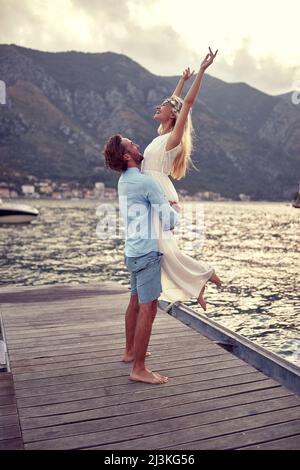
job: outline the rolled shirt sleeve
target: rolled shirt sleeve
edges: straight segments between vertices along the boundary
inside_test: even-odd
[[[146,196],[150,203],[153,210],[157,211],[164,231],[172,230],[179,222],[179,216],[177,212],[170,205],[159,184],[148,174],[146,192]]]

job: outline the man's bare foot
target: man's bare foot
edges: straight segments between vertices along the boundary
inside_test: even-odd
[[[151,373],[160,379],[163,379],[164,381],[164,383],[168,381],[168,377],[167,376],[163,376],[160,374],[156,372],[150,371],[147,367],[145,368],[146,370],[147,371]]]
[[[123,362],[132,362],[134,359],[134,355],[133,353],[129,353],[125,352],[122,359]],[[151,352],[147,351],[146,353],[146,357],[147,357],[151,356]]]
[[[202,307],[206,312],[206,302],[204,298],[203,299],[203,294],[206,286],[204,285],[200,292],[200,293],[197,300],[198,302]]]
[[[217,285],[216,286],[218,289],[221,288],[221,283],[222,285],[220,278],[216,275],[215,271],[210,278],[209,277],[209,280],[207,280],[213,283]]]
[[[155,373],[153,372],[148,369],[144,369],[139,371],[132,371],[130,375],[130,380],[135,381],[139,381],[152,384],[163,384],[167,382],[169,378],[159,375],[161,374]]]

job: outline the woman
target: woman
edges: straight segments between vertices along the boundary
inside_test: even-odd
[[[209,47],[209,52],[203,61],[193,83],[184,100],[179,99],[185,81],[192,75],[188,68],[184,73],[175,90],[174,95],[164,101],[161,105],[156,107],[154,118],[160,123],[158,130],[159,136],[154,139],[145,150],[142,166],[142,172],[152,175],[160,184],[171,204],[178,204],[178,195],[168,175],[176,179],[180,179],[184,176],[191,161],[190,156],[192,148],[192,126],[190,112],[199,91],[203,75],[207,67],[212,64],[217,52],[213,53]],[[199,303],[206,311],[206,303],[203,297],[206,282],[210,281],[220,288],[221,282],[213,268],[201,261],[197,261],[180,251],[172,232],[167,232],[167,236],[162,236],[158,216],[154,213],[154,223],[158,241],[159,251],[163,253],[162,262],[162,285],[163,291],[160,298],[171,302],[187,300],[193,296],[197,297]]]

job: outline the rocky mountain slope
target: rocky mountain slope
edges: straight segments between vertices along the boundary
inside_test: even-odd
[[[100,180],[114,186],[118,177],[105,169],[102,152],[104,143],[109,136],[118,132],[136,141],[144,148],[156,135],[156,124],[152,118],[155,105],[172,92],[179,77],[161,77],[154,75],[126,56],[113,53],[84,53],[78,52],[50,53],[24,48],[14,45],[0,45],[0,79],[6,82],[7,90],[7,104],[0,106],[0,168],[2,181],[25,181],[28,175],[60,181],[77,181],[88,185]],[[254,199],[278,200],[291,198],[300,177],[300,106],[292,103],[290,94],[272,97],[243,83],[230,84],[205,74],[198,100],[193,109],[193,120],[195,131],[195,147],[193,159],[198,170],[191,170],[186,179],[176,182],[176,188],[185,188],[191,193],[208,190],[220,193],[226,197],[238,198],[239,193],[246,193]]]

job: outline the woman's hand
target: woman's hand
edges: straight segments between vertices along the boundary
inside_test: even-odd
[[[185,69],[182,74],[182,78],[185,82],[194,74],[194,70],[191,72],[189,67]]]
[[[213,62],[213,61],[217,54],[218,50],[214,53],[212,51],[210,47],[209,46],[209,51],[210,51],[206,56],[202,63],[201,62],[201,67],[200,67],[203,71],[210,66]]]
[[[184,132],[185,125],[187,121],[189,113],[196,99],[198,94],[205,69],[212,63],[217,54],[218,50],[214,53],[213,53],[209,46],[209,53],[202,62],[199,71],[196,76],[194,80],[190,89],[186,95],[184,99],[182,107],[176,120],[175,125],[168,139],[166,149],[170,150],[176,147],[181,142]],[[181,83],[184,83],[183,79],[181,78]],[[181,88],[182,90],[183,84]]]
[[[180,97],[184,86],[186,81],[194,74],[194,70],[193,72],[190,72],[190,68],[188,66],[183,72],[175,89],[173,93],[173,95]]]

